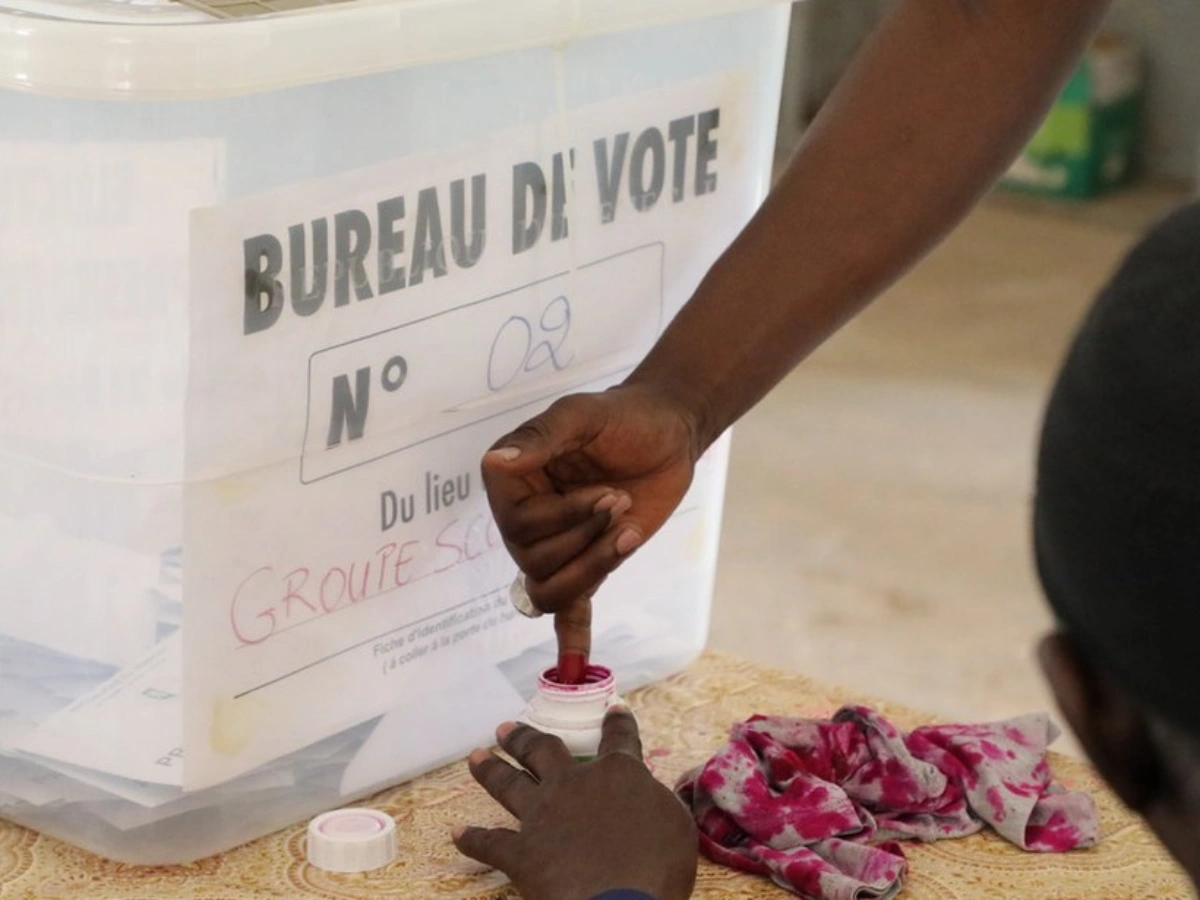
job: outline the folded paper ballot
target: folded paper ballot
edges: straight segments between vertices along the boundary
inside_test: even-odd
[[[177,632],[152,648],[147,655],[43,722],[40,726],[16,741],[12,748],[22,753],[142,783],[178,786],[182,784],[182,633]]]

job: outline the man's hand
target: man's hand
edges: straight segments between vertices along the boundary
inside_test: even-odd
[[[691,896],[698,862],[697,833],[690,814],[669,789],[657,781],[644,764],[636,720],[627,710],[617,708],[607,715],[597,759],[582,763],[575,761],[561,740],[524,725],[503,724],[497,733],[501,746],[525,768],[517,769],[485,750],[476,750],[469,759],[472,774],[494,799],[521,821],[520,830],[468,828],[455,833],[455,844],[463,854],[504,872],[525,900],[587,900],[610,889],[637,889],[661,900],[682,900]]]
[[[498,441],[483,459],[482,474],[492,511],[510,553],[526,576],[526,588],[533,603],[544,612],[556,612],[584,597],[590,597],[606,576],[665,523],[689,488],[698,451],[695,424],[680,404],[649,386],[627,385],[599,393],[567,396]]]

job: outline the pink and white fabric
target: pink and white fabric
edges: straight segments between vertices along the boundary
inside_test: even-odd
[[[829,721],[757,716],[735,726],[725,747],[700,768],[684,776],[676,789],[699,823],[702,850],[711,861],[766,876],[803,897],[818,900],[863,900],[894,897],[900,890],[908,862],[898,840],[933,841],[970,835],[989,825],[1011,843],[1033,852],[1062,852],[1095,844],[1098,826],[1094,802],[1086,794],[1066,791],[1052,782],[1045,751],[1059,733],[1046,715],[1030,715],[995,724],[929,726],[904,734],[872,709],[847,705]]]

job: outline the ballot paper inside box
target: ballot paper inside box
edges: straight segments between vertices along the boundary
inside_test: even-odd
[[[604,389],[631,371],[757,205],[768,181],[787,4],[748,0],[587,3],[535,0],[504,7],[454,0],[422,5],[354,4],[204,27],[204,9],[102,0],[23,9],[40,17],[38,29],[0,29],[0,366],[6,387],[0,398],[0,814],[119,860],[166,864],[210,854],[458,758],[519,711],[554,651],[551,624],[519,617],[506,600],[514,571],[480,483],[479,457],[496,438],[566,393]],[[681,668],[705,643],[725,467],[724,442],[702,461],[690,494],[663,531],[607,584],[596,615],[596,651],[630,689]]]

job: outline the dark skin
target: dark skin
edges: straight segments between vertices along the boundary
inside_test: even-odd
[[[603,891],[622,887],[642,890],[661,900],[689,897],[694,884],[697,860],[695,828],[690,815],[643,764],[636,720],[622,708],[608,715],[600,756],[593,763],[575,763],[560,740],[508,722],[497,731],[501,746],[525,767],[519,770],[482,749],[470,756],[471,773],[490,795],[521,821],[521,830],[468,828],[455,834],[455,842],[462,853],[506,873],[526,900],[587,900]],[[1095,767],[1117,796],[1146,822],[1196,884],[1200,883],[1200,816],[1177,787],[1154,746],[1144,708],[1128,692],[1092,666],[1069,635],[1057,632],[1042,639],[1038,657],[1063,715]]]
[[[660,529],[683,498],[701,453],[804,358],[942,239],[980,198],[1029,138],[1097,26],[1110,0],[899,0],[824,108],[771,196],[711,271],[644,361],[623,384],[605,393],[567,397],[498,442],[483,460],[483,476],[494,516],[512,557],[527,575],[530,599],[543,611],[556,612],[583,603],[613,570]],[[581,626],[559,629],[560,640],[585,647],[589,641]]]
[[[1057,633],[1044,638],[1039,647],[1039,659],[1061,711],[1096,769],[1125,805],[1141,816],[1196,884],[1200,885],[1200,816],[1190,805],[1184,794],[1175,787],[1172,776],[1156,750],[1143,706],[1115,682],[1090,664],[1069,634]]]
[[[605,891],[623,888],[643,891],[660,900],[685,900],[693,891],[698,859],[697,830],[688,811],[670,790],[656,780],[645,765],[636,720],[627,709],[614,707],[605,719],[598,757],[586,763],[574,760],[561,740],[524,725],[504,724],[496,732],[501,747],[523,767],[518,769],[488,751],[478,749],[468,758],[472,775],[494,799],[520,821],[520,830],[468,828],[455,832],[454,841],[461,853],[505,873],[525,900],[587,900]]]
[[[899,0],[830,99],[769,199],[707,276],[646,358],[624,383],[606,393],[568,396],[493,445],[481,466],[491,508],[509,551],[526,576],[530,599],[543,611],[559,614],[556,631],[561,650],[590,646],[590,599],[607,576],[658,531],[676,509],[692,480],[696,463],[711,444],[809,354],[939,242],[981,197],[1030,137],[1110,4],[1108,0]],[[551,890],[527,897],[587,897],[577,891],[634,884],[579,885],[567,873],[625,864],[610,841],[642,844],[655,833],[655,822],[640,820],[644,834],[620,823],[590,830],[586,843],[550,849],[552,827],[542,824],[545,845],[510,834],[478,857],[507,871],[521,889]],[[572,798],[557,785],[536,821],[594,815],[619,793],[589,774],[588,793]],[[558,884],[535,882],[537,864],[552,860]],[[478,851],[470,830],[458,841],[471,856]]]

